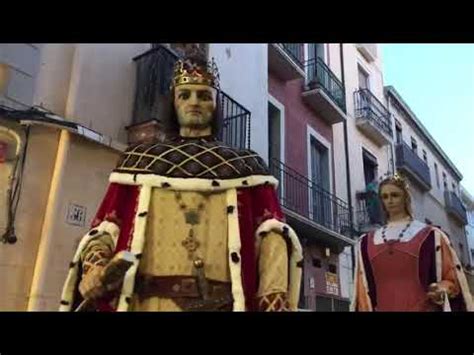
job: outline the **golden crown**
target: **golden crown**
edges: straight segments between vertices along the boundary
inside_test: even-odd
[[[408,182],[404,176],[398,172],[397,172],[393,175],[391,175],[387,174],[385,178],[382,178],[382,183],[389,182],[395,182],[401,184],[407,191],[409,187]]]
[[[207,85],[219,90],[219,74],[217,66],[213,57],[211,62],[207,62],[203,61],[202,64],[195,61],[189,58],[185,59],[181,59],[177,61],[174,67],[174,72],[172,84],[173,87],[185,84],[198,84]]]

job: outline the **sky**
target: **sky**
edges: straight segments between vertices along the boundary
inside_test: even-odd
[[[427,129],[463,176],[461,184],[474,196],[474,44],[382,44],[382,55],[384,79],[384,85],[392,85]]]

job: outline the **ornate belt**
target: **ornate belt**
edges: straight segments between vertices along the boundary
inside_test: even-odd
[[[206,279],[207,283],[207,289],[205,295],[200,288],[197,277],[189,276],[156,276],[140,274],[136,280],[135,292],[138,296],[140,300],[150,297],[154,297],[171,298],[181,308],[186,311],[231,311],[233,303],[231,286],[230,282],[222,282]]]

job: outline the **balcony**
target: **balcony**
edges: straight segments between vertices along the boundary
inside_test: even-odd
[[[308,240],[316,238],[324,242],[329,246],[341,251],[345,246],[353,244],[353,229],[351,223],[350,212],[348,204],[310,180],[276,159],[271,159],[270,166],[271,173],[280,181],[278,192],[283,210],[288,220],[301,236],[308,236]]]
[[[268,46],[268,65],[270,70],[279,78],[286,81],[297,79],[301,79],[305,77],[304,66],[303,64],[304,60],[304,46],[300,43],[270,43]]]
[[[377,195],[373,196],[368,192],[362,191],[356,193],[357,204],[356,217],[357,231],[358,229],[359,234],[366,233],[376,229],[381,226],[384,222],[383,214],[380,202]]]
[[[446,207],[448,214],[455,218],[458,222],[464,226],[468,224],[467,216],[467,212],[461,200],[454,192],[446,190],[444,193]]]
[[[135,97],[133,116],[134,135],[141,135],[136,132],[136,126],[141,124],[145,125],[151,121],[155,121],[160,122],[162,117],[168,113],[170,108],[170,103],[168,97],[173,71],[174,64],[181,56],[162,45],[155,45],[152,49],[134,58],[137,71]],[[222,90],[217,93],[217,99],[222,121],[222,129],[219,135],[219,139],[225,143],[233,147],[242,149],[249,148],[250,142],[250,126],[251,112],[244,107]]]
[[[324,62],[320,57],[307,61],[306,66],[307,79],[303,96],[303,100],[327,122],[333,124],[341,122],[345,120],[346,107],[345,92],[344,86],[341,82]]]
[[[369,89],[360,89],[354,93],[355,112],[356,124],[360,131],[361,131],[378,145],[381,146],[387,145],[391,143],[393,135],[392,125],[390,119],[390,115],[387,109],[375,96]]]
[[[418,157],[405,142],[396,145],[396,163],[397,169],[403,171],[416,182],[423,191],[429,191],[431,188],[431,179],[429,166],[427,165],[425,161]]]

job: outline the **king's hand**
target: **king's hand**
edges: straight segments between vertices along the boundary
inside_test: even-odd
[[[127,251],[121,251],[114,256],[105,266],[101,265],[95,265],[84,275],[82,280],[79,285],[79,290],[84,299],[96,299],[102,296],[107,292],[115,291],[119,288],[127,271],[133,264],[135,260],[135,256],[131,253]]]
[[[79,285],[79,290],[84,299],[89,300],[97,299],[105,294],[106,290],[105,286],[103,285],[102,278],[105,267],[100,265],[96,265],[89,270],[83,277]]]

